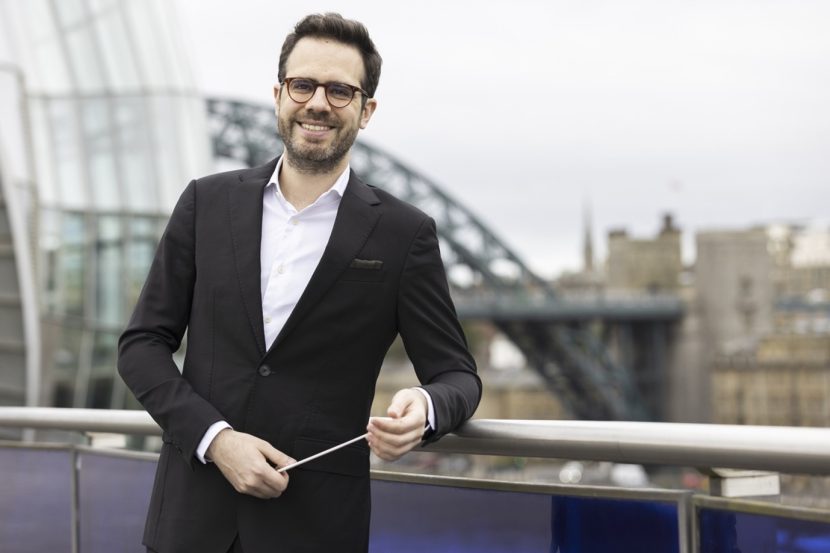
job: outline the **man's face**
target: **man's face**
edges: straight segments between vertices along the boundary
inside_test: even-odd
[[[318,87],[311,99],[304,103],[297,103],[276,83],[274,92],[279,133],[285,145],[286,159],[292,167],[307,173],[326,173],[342,168],[359,129],[365,128],[376,106],[375,99],[369,99],[364,106],[362,93],[356,92],[350,104],[341,108],[334,108],[327,102],[325,87]],[[320,83],[338,82],[360,87],[364,71],[361,55],[356,48],[328,39],[306,37],[298,41],[286,62],[286,78],[308,78]]]

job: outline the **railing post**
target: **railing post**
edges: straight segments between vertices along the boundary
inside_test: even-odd
[[[778,472],[757,471],[721,468],[714,468],[702,471],[709,476],[709,495],[728,498],[762,497],[780,499],[780,476]]]

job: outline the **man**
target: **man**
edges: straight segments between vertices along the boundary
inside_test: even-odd
[[[143,543],[155,552],[366,552],[370,509],[368,450],[387,460],[395,460],[421,442],[437,439],[471,416],[480,400],[481,386],[449,295],[433,221],[418,210],[362,182],[349,168],[349,152],[359,129],[365,128],[378,105],[374,97],[382,62],[364,26],[334,14],[303,18],[283,44],[274,98],[285,155],[261,167],[209,176],[189,183],[173,212],[130,322],[120,340],[119,371],[132,391],[165,432]],[[375,384],[384,355],[399,332],[423,386],[397,392],[385,417],[369,419]],[[367,432],[367,439],[283,474],[276,469]],[[171,359],[187,329],[187,354],[181,374]]]

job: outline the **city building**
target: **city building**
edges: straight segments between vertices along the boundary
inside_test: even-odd
[[[775,288],[776,265],[769,246],[770,238],[767,228],[759,227],[746,230],[712,231],[699,232],[696,237],[697,256],[695,266],[696,310],[701,318],[701,330],[706,348],[710,355],[751,350],[760,337],[772,331]]]
[[[626,290],[657,292],[672,292],[677,290],[680,285],[680,276],[683,270],[681,250],[681,232],[675,225],[671,215],[667,214],[663,217],[662,227],[653,239],[631,238],[625,230],[613,230],[608,233],[608,249],[606,286],[609,291]]]
[[[698,236],[699,262],[698,295],[704,299],[700,311],[705,323],[711,355],[712,413],[713,421],[722,423],[803,426],[827,426],[830,422],[830,304],[827,293],[830,288],[830,232],[820,228],[804,228],[786,225],[773,225],[744,231],[704,233]]]

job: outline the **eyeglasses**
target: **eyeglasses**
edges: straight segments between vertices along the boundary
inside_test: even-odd
[[[338,82],[320,83],[314,80],[306,78],[286,78],[282,84],[287,88],[289,97],[294,101],[301,104],[309,101],[315,93],[318,87],[324,87],[327,101],[332,107],[341,108],[350,104],[353,99],[356,92],[360,92],[364,97],[369,98],[368,93],[361,88],[347,84]]]

